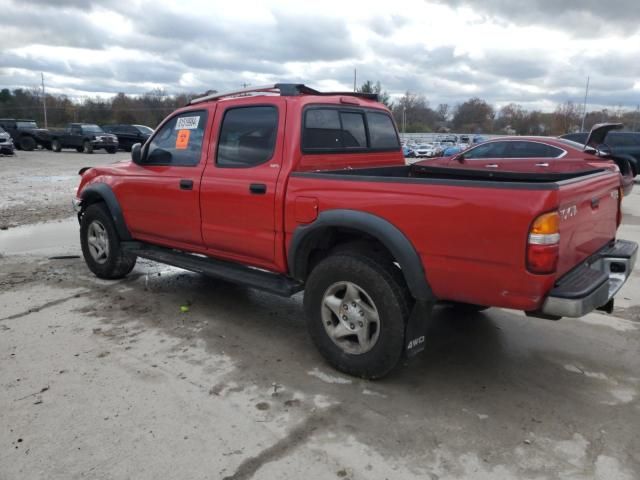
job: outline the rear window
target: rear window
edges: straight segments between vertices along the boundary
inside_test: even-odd
[[[360,151],[393,150],[400,150],[400,144],[394,124],[388,114],[363,110],[356,110],[326,107],[316,107],[307,109],[305,113],[302,140],[302,149],[306,152],[312,152],[334,153]]]

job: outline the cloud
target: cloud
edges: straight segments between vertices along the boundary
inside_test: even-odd
[[[507,0],[433,0],[401,0],[395,4],[372,0],[368,10],[341,0],[326,0],[322,9],[301,4],[295,9],[283,0],[265,3],[249,0],[241,4],[218,1],[186,0],[178,3],[166,0],[0,0],[0,27],[4,40],[0,57],[0,88],[30,87],[38,83],[40,72],[44,72],[51,91],[88,95],[112,92],[141,93],[160,86],[170,93],[235,89],[246,83],[255,85],[281,81],[303,82],[320,89],[351,89],[355,67],[359,83],[378,80],[395,98],[408,90],[426,96],[430,103],[459,103],[475,95],[497,104],[518,102],[531,107],[553,108],[553,103],[571,100],[581,103],[586,75],[590,75],[593,102],[634,107],[638,100],[637,80],[640,76],[640,32],[638,0],[622,0],[603,6],[593,0],[530,0],[525,8]]]
[[[460,7],[464,6],[506,21],[522,25],[529,25],[533,24],[551,27],[582,36],[606,33],[630,34],[636,32],[640,29],[640,2],[636,0],[619,0],[604,2],[600,0],[529,0],[525,3],[508,0],[436,0],[447,5]]]

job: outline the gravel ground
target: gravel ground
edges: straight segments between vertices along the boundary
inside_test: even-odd
[[[125,152],[110,154],[100,151],[90,154],[79,153],[69,150],[58,153],[43,150],[29,152],[19,151],[13,156],[0,156],[0,165],[0,229],[5,229],[21,225],[64,218],[72,215],[71,201],[79,181],[78,170],[85,166],[93,166],[110,163],[130,158],[130,154]]]

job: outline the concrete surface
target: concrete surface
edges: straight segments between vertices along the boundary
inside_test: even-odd
[[[142,260],[128,279],[108,283],[91,276],[80,257],[76,222],[64,221],[0,230],[0,479],[300,479],[523,479],[635,479],[640,477],[640,274],[637,269],[620,294],[614,315],[597,314],[554,322],[528,318],[517,312],[495,309],[464,318],[440,307],[435,313],[425,352],[382,381],[368,382],[346,377],[326,367],[305,333],[300,295],[287,300]],[[114,156],[33,152],[2,171],[18,183],[2,184],[0,212],[10,211],[16,224],[29,223],[32,214],[21,215],[21,204],[5,202],[27,190],[19,172],[24,168],[32,177],[42,164],[58,176],[89,162],[111,161]],[[624,202],[625,219],[619,237],[640,241],[640,184]]]

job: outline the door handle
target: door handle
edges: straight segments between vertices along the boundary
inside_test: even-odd
[[[497,168],[500,166],[497,164],[489,164],[485,165],[485,168]]]
[[[193,188],[193,180],[187,179],[181,179],[179,183],[180,187],[180,189],[185,190],[192,190]]]
[[[264,194],[267,192],[267,188],[266,184],[256,183],[254,183],[250,185],[249,189],[252,194]]]
[[[536,163],[535,166],[540,167],[548,167],[549,165],[549,163]]]

